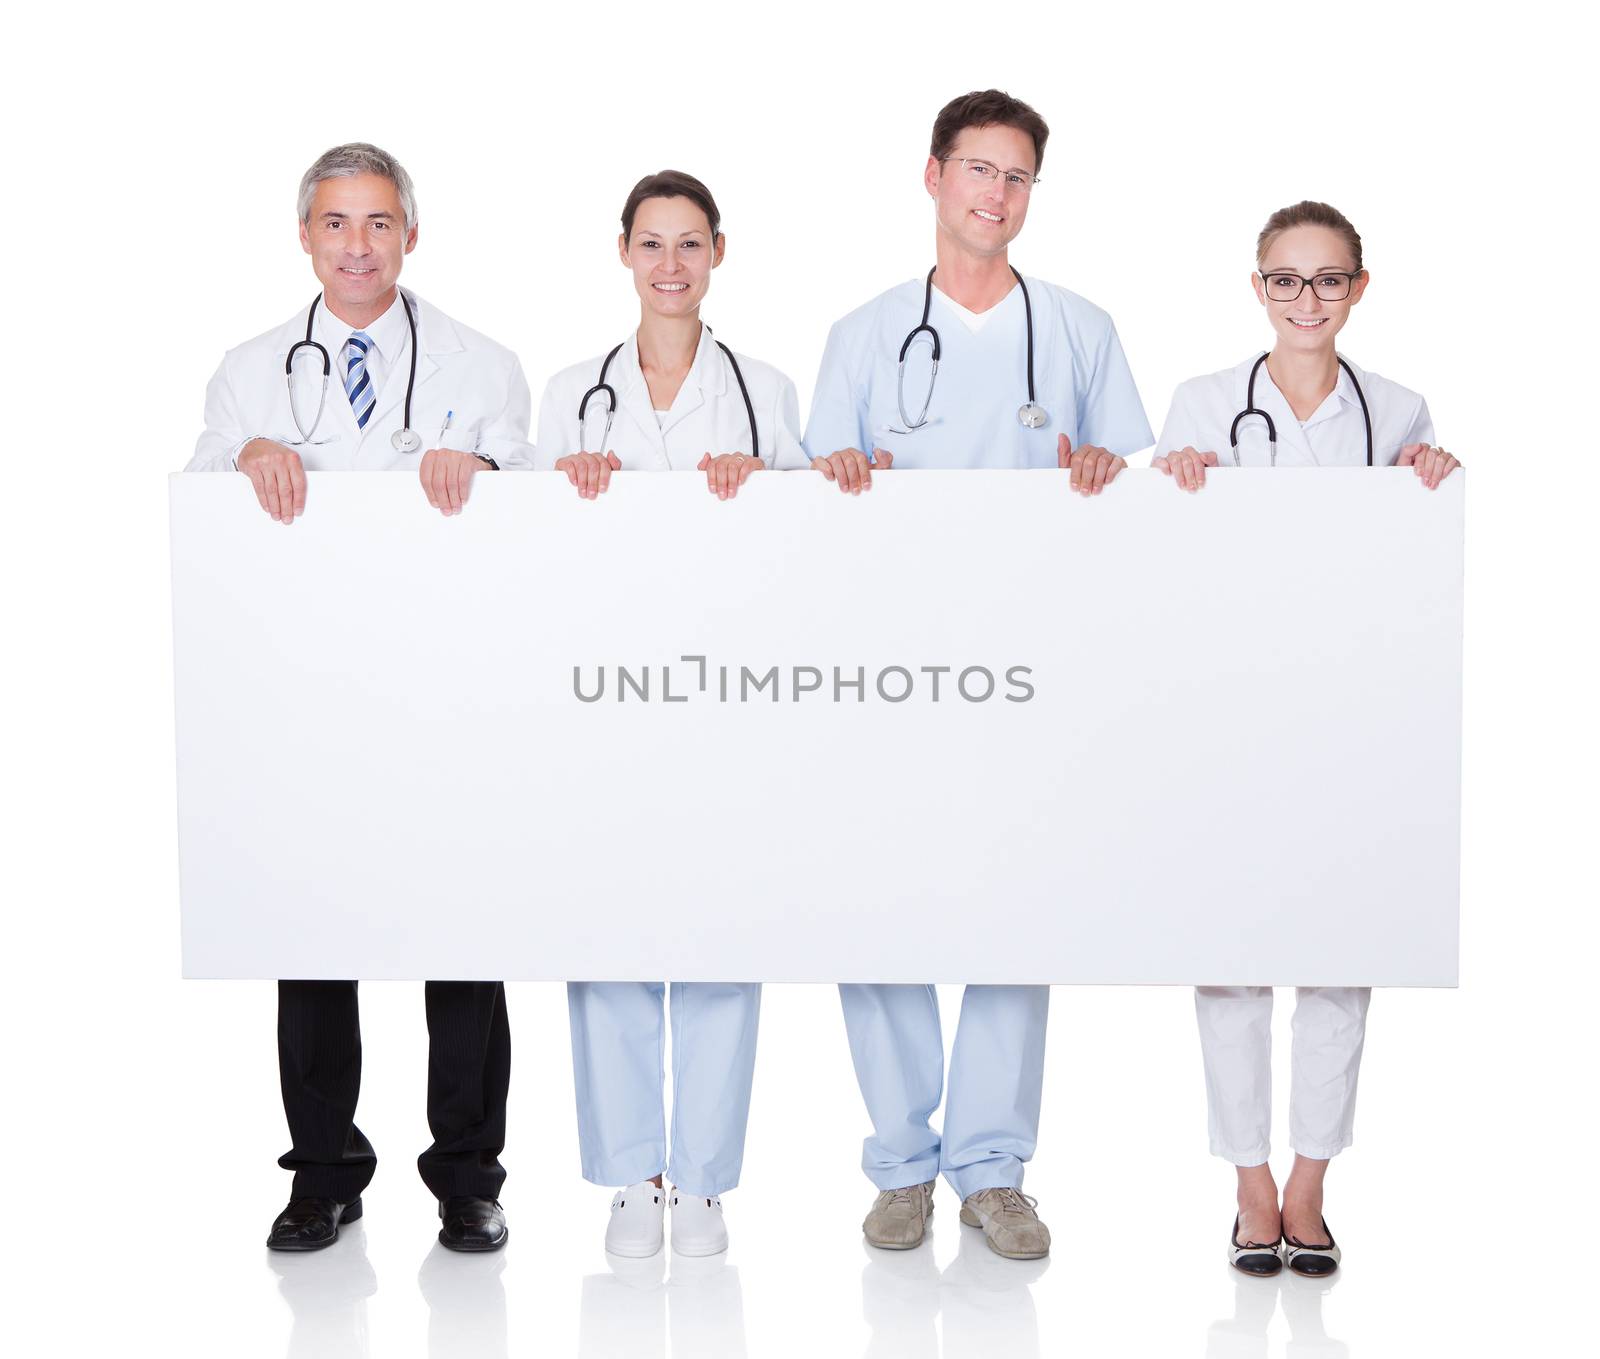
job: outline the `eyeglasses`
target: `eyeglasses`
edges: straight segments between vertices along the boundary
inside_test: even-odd
[[[1293,273],[1275,272],[1261,275],[1268,299],[1285,303],[1297,299],[1309,283],[1316,297],[1323,301],[1343,300],[1348,297],[1354,279],[1361,277],[1364,271],[1349,272],[1329,271],[1307,278]]]
[[[959,163],[971,178],[986,183],[991,183],[1003,177],[1005,186],[1026,193],[1039,181],[1037,176],[1018,170],[1003,171],[994,164],[981,159],[946,157],[940,163]]]

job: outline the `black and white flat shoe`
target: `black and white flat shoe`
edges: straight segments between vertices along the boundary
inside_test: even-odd
[[[1239,1220],[1236,1215],[1230,1239],[1229,1262],[1234,1268],[1252,1276],[1265,1277],[1277,1274],[1282,1268],[1283,1260],[1279,1252],[1283,1243],[1281,1235],[1279,1241],[1268,1244],[1249,1242],[1241,1244],[1238,1239]]]
[[[1323,1277],[1331,1274],[1338,1269],[1342,1254],[1328,1229],[1324,1218],[1322,1222],[1323,1235],[1327,1238],[1325,1244],[1305,1244],[1292,1237],[1285,1238],[1288,1267],[1296,1273],[1309,1277]]]

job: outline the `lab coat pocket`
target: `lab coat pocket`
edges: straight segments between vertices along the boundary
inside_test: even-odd
[[[453,424],[449,429],[441,431],[436,448],[467,452],[476,452],[478,444],[478,433],[475,427],[469,423]]]

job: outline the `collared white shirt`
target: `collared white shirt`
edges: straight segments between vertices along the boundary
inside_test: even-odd
[[[1299,421],[1263,363],[1255,379],[1255,407],[1270,416],[1277,434],[1276,464],[1272,459],[1266,419],[1253,415],[1239,422],[1237,457],[1228,437],[1236,415],[1245,408],[1250,373],[1260,356],[1253,355],[1235,367],[1184,381],[1177,389],[1154,452],[1159,456],[1191,446],[1199,452],[1216,452],[1220,466],[1270,467],[1365,466],[1366,436],[1360,397],[1350,375],[1341,368],[1335,388],[1305,422]],[[1397,383],[1351,364],[1371,415],[1374,466],[1394,465],[1402,448],[1411,443],[1433,444],[1435,435],[1425,399]]]
[[[372,342],[367,355],[366,368],[375,398],[381,398],[383,387],[389,373],[398,369],[403,379],[409,375],[410,330],[398,289],[390,307],[367,327],[352,326],[332,312],[325,297],[318,309],[312,337],[324,345],[331,357],[334,380],[340,384],[340,397],[349,403],[343,389],[350,356],[347,346],[352,333],[364,332]]]
[[[629,337],[611,361],[605,380],[616,393],[616,409],[602,448],[607,398],[599,392],[590,399],[582,428],[577,415],[585,394],[599,382],[605,355],[596,355],[551,377],[541,401],[537,426],[535,468],[551,469],[559,458],[578,452],[614,452],[625,470],[664,471],[695,470],[705,454],[751,453],[750,417],[731,362],[717,345],[708,326],[703,326],[693,362],[668,411],[657,412],[639,362],[636,334]],[[761,459],[768,468],[793,469],[809,466],[799,442],[798,401],[794,384],[776,368],[740,353],[734,354],[754,411]]]

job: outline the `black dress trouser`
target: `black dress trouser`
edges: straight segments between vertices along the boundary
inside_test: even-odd
[[[279,1159],[280,1166],[295,1173],[291,1197],[329,1197],[348,1202],[364,1191],[377,1167],[375,1149],[354,1122],[362,1059],[356,981],[280,980],[277,1028],[281,1086],[293,1148]],[[434,1143],[418,1157],[419,1174],[436,1198],[464,1195],[498,1199],[506,1173],[497,1159],[504,1146],[510,1063],[510,1034],[502,982],[428,981],[424,992],[429,1041],[427,1116]]]

